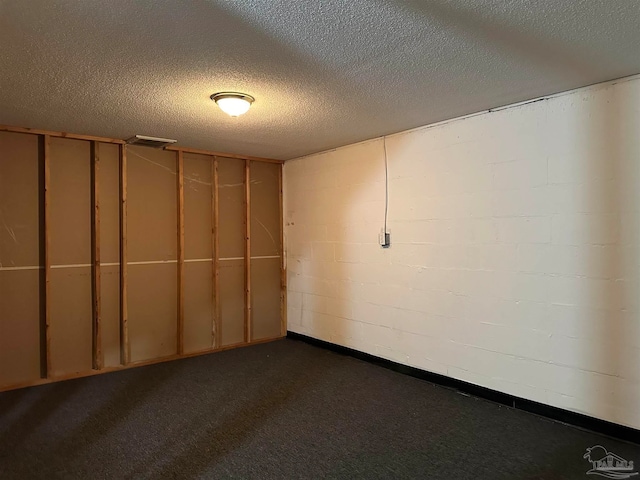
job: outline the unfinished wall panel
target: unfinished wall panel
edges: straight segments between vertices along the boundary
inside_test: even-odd
[[[244,216],[245,207],[244,203],[245,189],[245,167],[244,162],[234,159],[218,158],[218,167],[219,183],[218,187],[219,207],[219,251],[220,261],[219,273],[220,283],[220,306],[221,320],[220,345],[229,345],[244,342],[244,317],[245,307],[244,294],[245,264],[244,259],[245,239]]]
[[[276,337],[280,335],[281,325],[281,284],[280,207],[280,186],[279,177],[281,165],[256,162],[251,162],[250,167],[251,189],[251,244],[251,284],[252,340]]]
[[[274,256],[280,256],[281,252],[280,241],[280,208],[279,181],[280,165],[260,162],[250,162],[251,186],[251,257]]]
[[[185,288],[184,307],[184,350],[188,353],[213,348],[214,316],[213,275],[212,194],[212,171],[213,157],[188,153],[184,153],[184,228],[185,260],[184,283]]]
[[[0,270],[0,386],[26,382],[35,380],[40,377],[40,310],[41,304],[39,298],[40,270],[36,269],[28,270]]]
[[[92,369],[92,346],[91,243],[91,183],[90,142],[61,138],[51,138],[50,149],[50,195],[49,256],[51,264],[50,281],[50,301],[51,375],[58,376],[86,371]]]
[[[245,313],[244,296],[244,281],[245,269],[243,260],[227,260],[220,262],[220,300],[221,321],[220,344],[221,346],[238,344],[244,342],[244,317]]]
[[[101,280],[100,284],[101,306],[102,348],[105,367],[112,367],[120,364],[120,332],[119,317],[120,287],[120,269],[118,265],[103,265],[101,268]]]
[[[212,259],[212,167],[213,157],[184,153],[184,211],[185,233],[185,260],[200,259]]]
[[[39,226],[39,159],[38,136],[5,132],[0,132],[0,267],[31,266],[37,266],[40,261]]]
[[[60,376],[88,371],[92,369],[92,316],[91,293],[91,269],[87,267],[52,268],[50,275],[51,349],[52,376]]]
[[[91,185],[90,142],[86,141],[60,138],[51,138],[50,154],[51,158],[50,169],[51,218],[50,233],[50,254],[52,266],[63,265],[91,264]]]
[[[185,312],[184,335],[185,353],[196,352],[212,348],[214,339],[213,334],[214,305],[212,293],[213,287],[211,262],[185,262]]]
[[[131,354],[131,361],[136,362],[169,356],[177,353],[176,345],[177,339],[176,319],[177,301],[176,291],[177,285],[176,264],[172,263],[164,264],[138,265],[128,265],[128,296],[129,330]]]
[[[243,221],[244,215],[244,162],[232,159],[218,157],[219,173],[219,246],[220,250],[219,255],[221,260],[232,258],[240,258],[244,256],[244,225]]]
[[[6,132],[0,132],[0,386],[31,381],[40,378],[40,317],[41,301],[40,278],[41,252],[39,236],[40,211],[39,170],[38,136]]]
[[[281,307],[280,298],[281,290],[280,286],[281,274],[280,258],[259,258],[252,260],[251,266],[252,272],[251,298],[252,308],[252,340],[257,340],[276,337],[281,335]]]
[[[167,151],[144,147],[128,146],[127,151],[128,168],[127,172],[128,208],[127,214],[128,240],[128,262],[170,260],[177,260],[177,206],[176,183],[176,153]]]
[[[177,353],[177,189],[176,153],[151,148],[127,146],[127,192],[128,312],[128,328],[132,362],[152,359]]]

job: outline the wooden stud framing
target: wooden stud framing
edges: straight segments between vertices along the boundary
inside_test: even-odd
[[[183,355],[184,351],[184,262],[185,258],[184,249],[184,167],[183,152],[178,150],[177,155],[177,218],[177,257],[178,262],[177,267],[177,351],[178,355]]]
[[[108,138],[86,135],[52,131],[33,129],[29,128],[0,125],[0,131],[34,134],[52,137],[59,137],[72,139],[94,141],[105,143],[125,144],[125,141],[121,139]]]
[[[250,161],[245,159],[245,173],[244,184],[245,188],[244,215],[245,237],[245,251],[244,255],[245,259],[245,314],[244,318],[245,328],[245,342],[251,342],[251,325],[252,321],[251,302],[251,252],[250,235],[251,231],[250,198]]]
[[[128,365],[130,361],[130,350],[128,330],[128,310],[127,287],[128,278],[127,275],[127,165],[126,146],[122,144],[119,148],[120,188],[120,340],[121,362],[124,365]]]
[[[214,156],[212,164],[212,248],[213,252],[212,273],[213,299],[212,340],[213,349],[221,346],[221,337],[222,333],[221,322],[220,297],[219,272],[219,217],[218,160]]]
[[[281,166],[278,173],[279,195],[279,224],[280,242],[281,284],[280,301],[281,299],[281,335],[286,337],[287,329],[287,299],[286,295],[287,291],[286,284],[287,284],[286,269],[286,261],[284,249],[284,223],[283,200],[283,167]]]
[[[41,366],[41,379],[16,385],[1,386],[0,391],[118,370],[144,364],[149,364],[216,351],[224,350],[242,345],[261,343],[277,338],[252,341],[251,272],[251,180],[250,171],[251,161],[269,162],[283,165],[281,160],[252,157],[185,148],[173,147],[167,148],[176,152],[177,164],[177,240],[178,244],[177,299],[177,355],[141,362],[132,362],[128,326],[127,221],[127,148],[123,140],[5,126],[0,125],[0,131],[5,131],[38,135],[41,140],[41,186],[43,195],[41,219],[42,225],[41,247],[42,263]],[[90,371],[57,377],[53,375],[51,348],[51,297],[50,293],[51,261],[50,251],[51,209],[50,203],[51,159],[51,139],[57,137],[83,140],[91,142],[92,262],[92,320],[93,324],[92,367]],[[184,152],[208,155],[212,158],[211,169],[212,191],[212,251],[213,309],[211,331],[211,347],[203,351],[184,354],[184,266],[185,262],[184,237]],[[245,266],[244,285],[244,340],[241,344],[222,346],[222,330],[220,292],[219,219],[219,168],[218,155],[244,161],[244,221],[245,237],[244,254]],[[121,365],[116,367],[105,367],[102,340],[101,308],[100,197],[99,179],[100,165],[100,143],[118,144],[119,153],[119,166],[120,286],[120,355]],[[281,165],[279,175],[279,209],[281,253],[281,305],[281,336],[286,335],[286,263],[284,247],[283,179]]]
[[[44,346],[44,351],[42,353],[44,357],[43,365],[44,369],[42,377],[48,378],[52,378],[51,347],[51,335],[50,322],[51,318],[50,307],[51,302],[50,291],[50,277],[51,263],[49,247],[50,247],[50,136],[45,134],[43,138],[44,200],[44,224],[43,228],[44,244]]]
[[[92,248],[92,317],[93,321],[92,330],[92,346],[93,358],[92,363],[94,369],[98,370],[103,369],[104,359],[102,347],[101,304],[101,269],[100,246],[100,212],[99,189],[99,170],[100,164],[99,147],[99,143],[95,141],[91,141],[91,189],[92,211],[92,230],[91,234]]]

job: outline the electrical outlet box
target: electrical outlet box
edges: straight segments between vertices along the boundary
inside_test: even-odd
[[[390,247],[390,233],[388,232],[381,232],[379,235],[379,243],[381,247],[386,248]]]

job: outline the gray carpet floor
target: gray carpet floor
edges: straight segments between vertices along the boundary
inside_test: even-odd
[[[587,432],[537,416],[472,397],[336,353],[293,340],[280,341],[193,358],[0,394],[0,479],[165,479],[218,478],[259,479],[305,478],[386,479],[405,478],[440,479],[584,479],[590,464],[583,458],[586,448],[599,444],[640,466],[640,446]]]

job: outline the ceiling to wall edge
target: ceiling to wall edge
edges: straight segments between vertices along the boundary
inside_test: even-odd
[[[595,83],[534,98],[491,108],[439,121],[410,129],[370,138],[357,142],[347,144],[295,158],[284,160],[283,163],[306,159],[336,151],[341,149],[358,145],[362,145],[367,143],[399,136],[433,128],[483,115],[494,113],[546,100],[563,97],[564,96],[589,90],[604,88],[618,84],[633,81],[640,81],[640,73],[617,78]]]
[[[447,124],[530,104],[588,90],[603,88],[621,83],[640,80],[640,73],[632,75],[613,79],[546,95],[518,102],[491,108],[459,116],[410,129],[379,136],[313,153],[299,157],[284,160],[271,158],[243,155],[227,152],[219,152],[200,149],[193,149],[186,146],[176,145],[168,147],[165,150],[231,158],[260,161],[283,164],[288,162],[310,158],[332,152],[348,147],[364,144],[385,138],[389,138],[437,127]],[[126,140],[112,138],[35,129],[28,127],[23,127],[4,125],[0,125],[0,131],[45,135],[83,140],[95,141],[107,143],[126,144]]]

